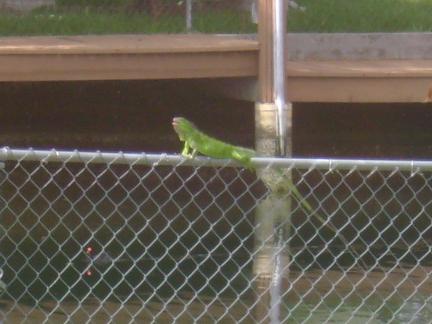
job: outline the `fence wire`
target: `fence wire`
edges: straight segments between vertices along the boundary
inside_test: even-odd
[[[18,150],[2,149],[0,153],[4,166],[0,171],[1,220],[0,264],[1,284],[0,320],[6,323],[80,322],[103,323],[159,323],[163,322],[190,323],[408,323],[429,323],[432,316],[431,198],[432,194],[431,162],[386,161],[309,160],[258,158],[253,161],[260,171],[258,178],[254,172],[240,168],[232,161],[199,158],[192,160],[170,155]],[[270,191],[264,173],[282,169],[290,171],[284,181],[291,181],[296,186],[287,191]]]

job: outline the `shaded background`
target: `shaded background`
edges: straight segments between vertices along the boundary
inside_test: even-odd
[[[254,143],[254,103],[217,97],[197,87],[193,81],[179,80],[171,81],[113,81],[79,82],[13,83],[3,83],[0,89],[0,146],[67,149],[90,149],[178,153],[181,146],[171,126],[172,116],[184,116],[190,118],[206,132],[238,145],[252,147]],[[432,133],[430,129],[432,118],[432,106],[428,104],[369,104],[295,103],[294,108],[294,118],[293,143],[295,156],[326,157],[425,159],[432,157]]]

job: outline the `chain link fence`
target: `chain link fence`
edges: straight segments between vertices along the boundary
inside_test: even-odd
[[[0,17],[2,21],[2,28],[0,35],[29,35],[98,34],[113,34],[136,33],[141,34],[194,32],[213,33],[252,33],[256,31],[256,7],[255,0],[0,0]]]
[[[284,169],[289,171],[283,182],[291,181],[296,186],[286,191],[272,190],[253,172],[241,168],[231,161],[202,158],[187,160],[175,155],[167,155],[19,150],[0,150],[0,160],[4,162],[0,172],[1,222],[0,266],[2,275],[1,320],[6,323],[80,322],[103,323],[160,323],[164,322],[189,323],[429,323],[432,317],[431,234],[432,162],[319,160],[256,158],[254,162],[264,180],[265,173]]]

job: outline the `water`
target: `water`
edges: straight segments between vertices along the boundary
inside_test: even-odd
[[[235,300],[225,299],[206,307],[202,304],[212,300],[204,295],[198,302],[186,297],[171,299],[165,308],[163,303],[159,300],[152,300],[145,303],[137,299],[126,302],[123,306],[118,302],[92,297],[85,299],[81,307],[75,302],[70,300],[59,303],[52,301],[46,301],[39,304],[34,308],[27,304],[12,305],[12,301],[2,300],[0,304],[3,312],[8,312],[7,317],[8,322],[13,322],[24,317],[25,313],[29,314],[28,319],[33,320],[41,319],[49,314],[53,322],[63,322],[69,317],[74,321],[87,320],[92,313],[92,323],[105,323],[110,315],[117,321],[130,321],[133,315],[138,322],[149,322],[153,317],[157,323],[164,321],[172,322],[173,318],[182,311],[187,310],[178,317],[180,323],[188,323],[197,318],[199,323],[209,323],[217,321],[219,323],[233,323],[238,319],[244,318],[244,308],[240,305],[232,307],[229,311],[231,315],[223,317],[223,313],[227,311],[224,305]],[[422,323],[430,323],[432,302],[425,296],[417,296],[407,299],[395,298],[382,304],[380,297],[375,296],[361,306],[358,298],[347,298],[342,301],[340,297],[332,296],[326,298],[325,303],[320,306],[310,301],[305,301],[299,304],[294,304],[284,300],[283,309],[292,308],[283,322],[288,323],[346,323],[407,323],[411,322]],[[380,309],[376,305],[381,305]],[[427,305],[422,307],[418,305]]]
[[[54,322],[63,322],[69,319],[73,322],[85,321],[91,318],[93,323],[106,323],[111,317],[117,322],[128,321],[161,323],[166,322],[189,323],[195,320],[199,323],[249,323],[255,319],[253,312],[256,298],[250,259],[238,255],[232,256],[221,253],[153,257],[145,254],[135,259],[130,255],[120,255],[114,251],[94,251],[91,255],[86,247],[74,258],[54,255],[49,263],[38,263],[36,258],[30,258],[30,263],[20,264],[18,257],[10,257],[8,265],[3,265],[4,279],[8,286],[0,301],[3,321],[14,322],[26,318],[31,322],[41,322],[47,315]],[[427,262],[420,266],[411,265],[405,268],[386,267],[384,271],[329,269],[325,271],[315,267],[306,270],[295,267],[291,270],[288,285],[277,287],[281,293],[280,304],[273,316],[273,323],[277,317],[284,323],[405,323],[430,323],[432,318],[432,284],[428,279],[432,266]],[[40,274],[34,277],[36,270]]]
[[[304,302],[296,305],[290,313],[290,320],[300,322],[304,321],[312,324],[317,323],[348,323],[352,324],[369,323],[407,323],[411,322],[424,323],[430,323],[432,316],[431,310],[432,304],[428,297],[421,295],[417,295],[411,298],[395,297],[385,301],[384,303],[381,295],[377,293],[366,299],[360,298],[363,296],[355,296],[345,299],[334,294],[325,299],[325,303],[318,307],[316,303]]]

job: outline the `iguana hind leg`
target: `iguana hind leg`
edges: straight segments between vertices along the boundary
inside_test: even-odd
[[[243,154],[242,153],[235,150],[232,153],[232,158],[238,161],[245,167],[248,169],[252,170],[253,169],[251,164],[250,157],[250,156]]]

